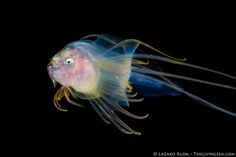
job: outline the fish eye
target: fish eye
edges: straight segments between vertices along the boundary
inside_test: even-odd
[[[66,58],[64,62],[64,64],[68,66],[72,64],[74,62],[72,58]]]

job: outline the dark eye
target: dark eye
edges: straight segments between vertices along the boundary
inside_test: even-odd
[[[64,64],[68,66],[72,64],[74,61],[72,58],[66,58],[64,62]]]

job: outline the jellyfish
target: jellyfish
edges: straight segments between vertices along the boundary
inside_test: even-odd
[[[141,135],[141,132],[134,130],[121,120],[117,114],[118,112],[135,119],[144,119],[148,117],[148,114],[142,116],[133,114],[127,110],[131,103],[137,103],[143,101],[145,97],[152,96],[156,97],[161,96],[175,96],[185,95],[206,106],[234,117],[236,117],[236,113],[214,104],[204,99],[185,89],[180,80],[188,81],[231,90],[236,90],[236,87],[230,85],[214,82],[177,74],[166,72],[158,63],[163,62],[169,64],[192,68],[222,76],[234,80],[236,77],[225,73],[189,63],[187,63],[186,58],[177,58],[169,55],[142,41],[135,39],[125,39],[104,34],[101,35],[93,34],[84,37],[77,41],[72,42],[67,45],[52,57],[50,62],[47,67],[48,73],[55,87],[57,83],[61,85],[54,96],[53,101],[56,108],[61,111],[68,111],[60,105],[60,101],[63,97],[71,104],[80,107],[85,107],[78,101],[82,99],[88,100],[92,107],[103,121],[108,124],[112,124],[122,132],[128,134]],[[153,53],[147,53],[142,47]]]

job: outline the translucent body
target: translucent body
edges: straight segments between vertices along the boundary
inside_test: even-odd
[[[124,109],[124,107],[128,107],[130,102],[139,102],[143,100],[143,98],[136,98],[137,94],[145,96],[161,96],[165,95],[174,96],[178,96],[184,94],[201,103],[207,106],[236,117],[236,114],[230,111],[226,110],[211,103],[185,90],[178,82],[181,80],[186,80],[233,90],[236,90],[233,86],[211,82],[194,78],[168,73],[161,70],[162,68],[148,61],[165,62],[172,64],[194,68],[224,76],[235,80],[235,77],[221,72],[183,62],[187,59],[178,59],[170,56],[162,52],[147,44],[135,39],[128,39],[124,40],[105,35],[89,35],[78,41],[69,44],[53,57],[51,62],[48,66],[48,71],[53,82],[58,82],[62,86],[54,96],[54,105],[60,110],[67,111],[60,106],[59,101],[64,97],[72,104],[78,106],[83,106],[71,100],[70,95],[76,99],[87,99],[103,121],[109,124],[112,123],[120,130],[125,133],[140,135],[141,133],[133,130],[127,125],[116,115],[115,110],[136,119],[145,119],[148,115],[142,116],[138,116],[131,113]],[[141,46],[146,47],[155,53],[153,54],[145,54],[139,47]],[[172,81],[172,79],[176,79],[177,81]],[[95,38],[95,40],[91,40],[91,38]]]

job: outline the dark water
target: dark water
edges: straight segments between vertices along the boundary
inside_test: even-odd
[[[160,10],[155,9],[145,14],[135,9],[131,12],[116,14],[111,19],[106,13],[90,16],[86,14],[69,19],[71,15],[63,15],[59,9],[57,13],[42,14],[37,12],[35,16],[31,18],[24,14],[18,18],[17,12],[12,18],[18,19],[22,17],[21,23],[11,19],[12,25],[8,27],[10,35],[6,37],[8,57],[4,59],[4,69],[7,69],[6,73],[8,84],[5,92],[8,100],[1,104],[1,126],[4,148],[9,148],[8,154],[15,153],[32,155],[37,154],[59,156],[59,155],[76,156],[86,153],[84,156],[116,155],[123,156],[129,155],[134,156],[153,156],[153,152],[212,152],[217,151],[222,152],[229,151],[235,153],[235,144],[230,143],[236,139],[236,119],[227,115],[203,106],[185,96],[175,97],[146,98],[142,103],[132,104],[129,111],[138,114],[150,113],[150,117],[144,120],[134,120],[121,115],[122,119],[134,129],[143,132],[142,136],[125,135],[111,125],[106,125],[99,118],[88,102],[82,101],[86,108],[78,108],[64,102],[63,107],[70,109],[66,113],[58,111],[53,105],[52,98],[56,91],[47,73],[46,68],[50,58],[65,45],[86,35],[95,33],[99,34],[103,33],[128,38],[136,38],[148,43],[169,54],[178,57],[187,57],[189,62],[204,66],[236,75],[234,54],[236,50],[234,46],[235,40],[235,25],[232,20],[235,16],[229,8],[225,13],[221,10],[205,7],[195,8],[172,9],[168,8]],[[235,93],[224,89],[210,88],[208,86],[184,82],[185,88],[210,100],[215,103],[225,105],[236,112],[235,103]],[[179,74],[186,74],[231,84],[235,86],[236,82],[231,80],[187,69],[171,67],[169,68]],[[96,22],[97,18],[101,20]]]

